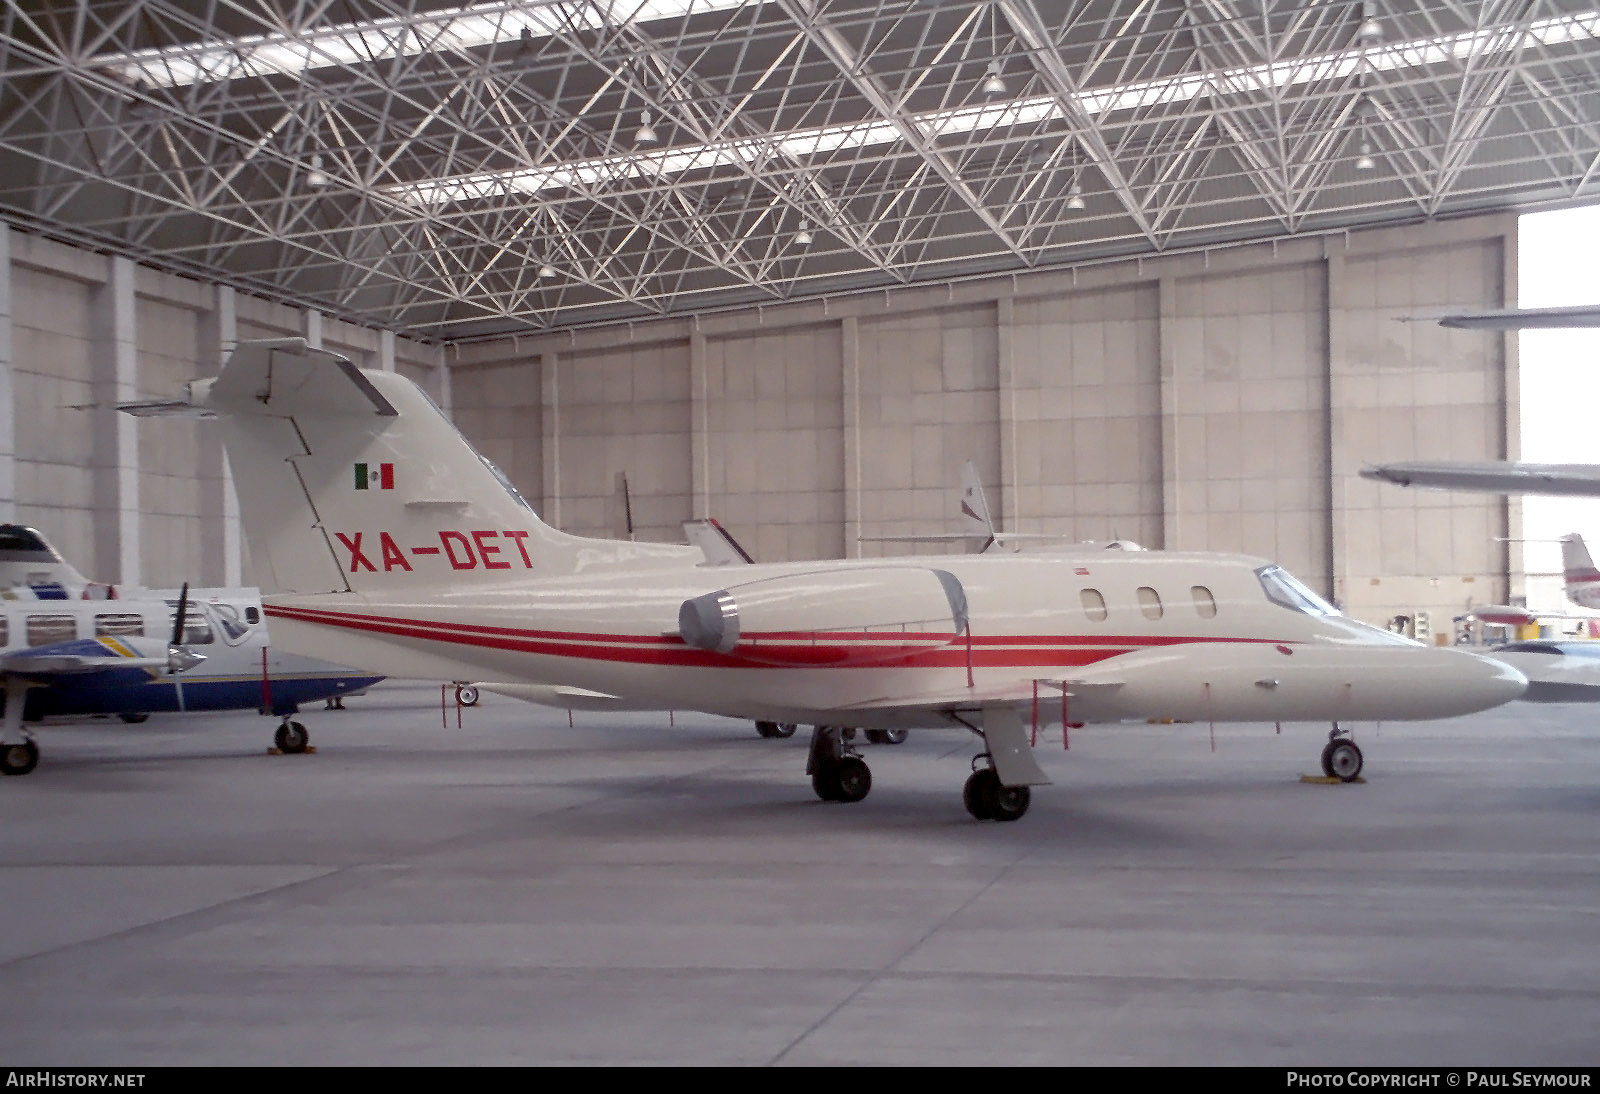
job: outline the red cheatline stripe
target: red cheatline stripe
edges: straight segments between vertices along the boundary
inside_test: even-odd
[[[284,607],[267,607],[268,616],[350,629],[483,648],[512,650],[546,656],[607,661],[705,667],[752,667],[748,659],[694,649],[671,637],[520,630]],[[1070,666],[1089,664],[1143,647],[1184,642],[1224,641],[1241,644],[1258,644],[1272,639],[1158,638],[1121,635],[1067,644],[1061,636],[1014,636],[989,640],[1003,645],[973,651],[972,664],[983,667]],[[824,636],[823,642],[800,645],[763,644],[758,647],[764,660],[782,660],[787,649],[796,663],[817,664],[817,645],[839,647],[841,660],[860,656],[863,647]],[[907,652],[901,660],[904,667],[961,667],[967,663],[966,651],[945,644],[933,649]]]
[[[594,644],[605,643],[677,648],[683,644],[676,635],[645,635],[500,627],[451,621],[409,620],[356,613],[283,606],[267,606],[267,613],[305,621],[357,627],[360,623],[399,624],[460,633],[464,636],[491,636]],[[1128,635],[1124,634],[1034,635],[973,636],[974,646],[1043,646],[1127,648],[1132,646],[1153,647],[1202,642],[1224,641],[1246,644],[1279,644],[1286,640],[1278,638]],[[764,642],[772,639],[833,644],[894,642],[906,638],[954,642],[960,634],[949,632],[866,632],[820,631],[816,632],[759,632],[743,636],[746,640]]]

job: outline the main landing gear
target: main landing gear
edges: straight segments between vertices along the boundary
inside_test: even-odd
[[[769,721],[756,721],[755,726],[760,737],[772,739],[785,739],[793,736],[798,727],[796,723],[784,723]],[[873,729],[865,731],[865,737],[868,743],[879,745],[897,745],[902,743],[908,738],[908,731],[903,729],[880,730]],[[855,729],[841,729],[844,741],[853,740]]]
[[[1321,754],[1321,766],[1325,775],[1347,783],[1355,781],[1359,777],[1364,761],[1361,750],[1349,735],[1338,723],[1334,723],[1328,741]]]
[[[963,788],[963,801],[969,814],[978,820],[1013,821],[1020,819],[1027,811],[1031,803],[1031,789],[1027,786],[1004,786],[993,766],[990,766],[988,753],[974,758],[974,770]],[[975,766],[982,761],[984,766]]]
[[[813,789],[822,801],[858,802],[866,797],[871,787],[871,773],[867,765],[844,738],[842,727],[818,726],[814,728],[806,771],[811,777]]]
[[[20,742],[0,744],[0,773],[7,776],[28,774],[36,768],[39,760],[39,749],[30,735]]]
[[[0,720],[0,776],[27,775],[38,766],[40,752],[30,733],[25,730],[22,722],[28,683],[20,677],[10,674],[5,680],[4,691],[5,696],[3,720]]]
[[[309,744],[309,735],[304,725],[285,715],[274,735],[274,744],[279,751],[286,754],[301,754],[307,751]]]

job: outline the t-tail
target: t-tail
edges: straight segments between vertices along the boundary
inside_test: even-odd
[[[582,538],[546,526],[501,473],[471,446],[435,404],[411,381],[397,374],[360,370],[345,358],[293,340],[240,343],[217,378],[191,383],[187,406],[224,415],[226,445],[256,577],[265,593],[416,592],[432,588],[462,590],[586,572],[696,565],[702,557],[694,547]],[[173,413],[167,409],[145,408],[144,413]]]

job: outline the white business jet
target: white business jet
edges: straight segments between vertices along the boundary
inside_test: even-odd
[[[966,728],[983,740],[963,797],[978,818],[1013,820],[1028,810],[1031,786],[1049,781],[1032,756],[1028,725],[1133,719],[1307,721],[1428,719],[1472,713],[1514,699],[1526,685],[1517,671],[1466,652],[1422,645],[1345,618],[1282,569],[1260,558],[1206,553],[1087,551],[707,567],[694,547],[585,539],[550,529],[414,384],[397,374],[362,371],[341,357],[291,341],[239,344],[219,377],[190,383],[186,402],[220,416],[251,551],[276,641],[311,656],[336,657],[402,677],[566,683],[652,706],[815,725],[807,768],[819,798],[855,802],[867,796],[872,775],[839,728]],[[1337,725],[1322,755],[1328,773],[1352,780],[1362,767],[1361,751]]]

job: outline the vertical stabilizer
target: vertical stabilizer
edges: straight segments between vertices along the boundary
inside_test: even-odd
[[[1561,537],[1563,572],[1566,595],[1574,602],[1587,607],[1600,606],[1600,573],[1596,569],[1583,537],[1575,532]]]
[[[480,456],[417,385],[398,374],[362,371],[344,358],[294,340],[240,343],[217,379],[191,384],[190,402],[220,416],[256,577],[265,593],[413,593],[428,589],[461,590],[597,570],[694,565],[701,554],[691,547],[579,538],[547,527],[494,466]]]
[[[974,462],[970,459],[964,462],[961,475],[963,488],[962,502],[960,507],[963,535],[981,544],[976,553],[987,551],[995,543],[995,529],[990,509]]]

